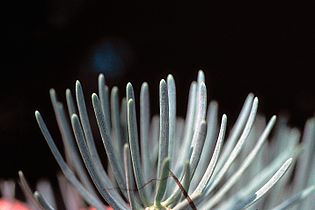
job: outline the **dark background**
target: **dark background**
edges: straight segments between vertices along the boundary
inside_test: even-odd
[[[159,80],[171,72],[175,77],[178,93],[178,113],[185,117],[186,103],[190,82],[196,78],[199,69],[203,69],[206,75],[209,99],[219,100],[220,113],[227,113],[231,125],[237,114],[247,94],[251,91],[261,99],[259,111],[269,117],[273,114],[284,114],[288,116],[290,125],[302,128],[306,119],[312,116],[315,110],[314,61],[314,33],[313,14],[308,5],[263,3],[255,5],[251,3],[210,3],[206,4],[163,1],[140,1],[127,3],[116,1],[58,0],[45,1],[34,1],[12,2],[8,8],[3,32],[6,36],[2,47],[4,60],[1,64],[0,141],[0,178],[16,177],[20,168],[31,181],[43,177],[54,177],[58,168],[37,126],[34,116],[34,110],[40,110],[59,143],[59,137],[49,97],[49,88],[54,87],[62,100],[64,100],[64,90],[69,87],[73,90],[76,78],[82,82],[87,98],[87,103],[90,108],[90,94],[96,90],[97,75],[103,71],[109,86],[118,85],[121,95],[125,94],[124,88],[127,82],[131,80],[138,94],[142,81],[149,81],[152,96],[153,110],[157,114],[157,100]]]

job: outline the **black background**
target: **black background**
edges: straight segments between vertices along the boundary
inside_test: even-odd
[[[260,98],[260,106],[259,111],[269,117],[273,114],[284,114],[288,116],[290,125],[302,128],[306,119],[312,116],[315,110],[314,61],[314,35],[313,12],[309,10],[309,5],[284,3],[239,3],[215,2],[205,4],[163,1],[141,1],[125,3],[119,1],[47,0],[35,1],[12,2],[8,6],[3,33],[6,35],[2,48],[5,60],[1,63],[0,142],[0,178],[16,177],[18,169],[22,169],[31,181],[43,177],[54,177],[58,168],[37,126],[34,116],[35,109],[40,110],[52,131],[59,145],[60,141],[49,97],[49,88],[54,87],[63,101],[66,87],[73,89],[76,78],[82,82],[90,107],[90,94],[96,90],[97,75],[90,63],[92,52],[99,44],[107,41],[121,42],[128,46],[127,64],[118,75],[105,74],[109,86],[118,85],[123,96],[126,83],[130,80],[138,92],[142,81],[148,81],[150,85],[154,113],[158,110],[157,101],[159,80],[171,72],[175,78],[178,91],[178,114],[185,117],[186,103],[190,82],[196,78],[199,69],[205,70],[209,99],[218,100],[220,107],[220,113],[227,113],[231,125],[237,114],[247,94],[251,91]]]

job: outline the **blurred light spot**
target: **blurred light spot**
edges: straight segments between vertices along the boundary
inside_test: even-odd
[[[130,48],[126,43],[120,40],[114,39],[116,40],[109,40],[103,41],[96,46],[92,56],[92,66],[95,71],[99,73],[103,73],[106,76],[114,77],[122,74],[130,64],[132,55]]]

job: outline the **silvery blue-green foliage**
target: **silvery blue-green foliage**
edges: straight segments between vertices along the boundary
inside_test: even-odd
[[[115,209],[172,209],[176,210],[193,208],[205,210],[214,209],[269,209],[278,210],[293,207],[297,209],[315,209],[314,199],[315,183],[315,119],[308,120],[302,136],[297,129],[288,127],[285,119],[280,119],[271,136],[270,134],[276,122],[275,115],[268,119],[257,115],[258,99],[252,94],[248,95],[238,117],[231,130],[227,132],[227,116],[218,117],[218,105],[214,100],[208,104],[204,73],[199,71],[197,80],[191,83],[186,115],[185,119],[176,116],[176,85],[172,75],[160,81],[159,98],[160,115],[151,117],[150,109],[149,88],[147,83],[142,84],[139,100],[130,82],[126,87],[126,94],[120,102],[118,87],[110,88],[106,85],[103,74],[99,76],[98,86],[98,94],[93,93],[90,100],[85,100],[80,81],[76,82],[74,99],[70,90],[66,90],[66,107],[58,100],[54,89],[50,91],[51,100],[65,148],[65,158],[61,155],[40,113],[36,111],[35,115],[40,128],[65,177],[60,177],[63,198],[67,200],[66,179],[81,197],[90,205],[103,210],[105,202]],[[40,189],[32,196],[22,173],[20,174],[22,185],[35,204],[46,209],[54,209],[54,205]],[[86,103],[93,106],[94,115],[98,128],[98,132],[92,132],[91,120]],[[104,168],[98,152],[105,152],[108,159],[108,167]],[[137,124],[136,106],[140,107],[140,125]],[[95,140],[101,140],[105,148],[97,148]],[[291,184],[294,166],[296,165],[295,175]],[[66,204],[70,210],[77,208]]]

